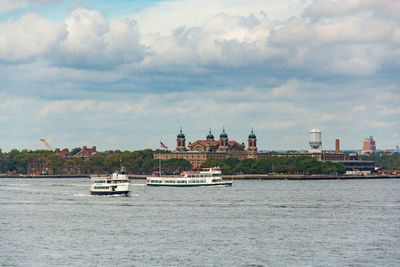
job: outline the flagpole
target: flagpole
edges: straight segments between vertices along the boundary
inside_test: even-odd
[[[159,175],[161,178],[161,147],[159,147]],[[160,146],[161,144],[161,138],[160,140]]]

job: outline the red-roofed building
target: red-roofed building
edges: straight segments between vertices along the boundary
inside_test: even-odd
[[[229,140],[224,128],[219,140],[215,140],[213,135],[210,130],[205,140],[198,140],[191,144],[190,142],[187,149],[185,144],[186,140],[181,128],[177,136],[177,141],[176,152],[158,154],[154,154],[154,159],[158,159],[160,155],[162,160],[172,159],[173,158],[182,158],[191,162],[193,168],[197,168],[209,158],[220,159],[229,158],[231,157],[240,159],[255,158],[257,154],[256,137],[253,132],[253,129],[249,137],[249,147],[246,151],[244,143],[240,144],[239,142],[233,140]]]
[[[207,159],[213,159],[222,160],[228,158],[236,158],[240,160],[249,159],[259,159],[271,157],[302,157],[306,156],[314,158],[320,161],[334,161],[339,162],[345,165],[347,169],[353,169],[355,166],[359,169],[369,169],[374,165],[372,161],[367,162],[359,161],[357,155],[353,155],[348,153],[340,153],[338,146],[334,153],[324,151],[316,153],[306,153],[302,152],[288,153],[272,153],[258,152],[257,145],[257,138],[252,129],[248,137],[248,146],[245,150],[245,144],[228,139],[228,136],[224,128],[219,140],[215,140],[213,135],[210,130],[205,140],[198,140],[193,143],[189,143],[188,148],[186,148],[185,143],[186,140],[181,128],[181,130],[177,136],[177,142],[176,151],[168,153],[154,153],[152,158],[157,159],[166,160],[178,158],[188,160],[192,165],[193,169],[199,168]],[[371,142],[373,147],[375,147],[375,142]]]
[[[83,146],[83,150],[75,155],[75,157],[77,157],[88,158],[97,154],[96,147],[96,146],[91,147],[93,148],[87,148],[87,146]]]
[[[56,148],[55,153],[60,156],[64,158],[65,159],[73,158],[74,156],[70,154],[69,150],[66,147],[65,149],[61,150],[58,148]]]
[[[235,141],[229,141],[226,133],[224,129],[220,136],[220,140],[215,141],[210,129],[209,135],[208,135],[206,140],[198,140],[188,145],[188,150],[190,151],[205,152],[217,152],[240,151],[244,151],[245,147],[244,143],[241,144]]]

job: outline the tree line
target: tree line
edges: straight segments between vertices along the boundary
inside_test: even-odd
[[[341,174],[345,173],[345,168],[342,164],[328,161],[322,162],[310,157],[305,156],[295,157],[278,157],[273,156],[257,160],[253,159],[247,159],[241,160],[234,158],[229,158],[221,160],[209,159],[204,163],[203,162],[202,167],[208,167],[219,166],[224,174],[268,174],[272,173],[283,174]]]
[[[391,154],[383,153],[385,152],[382,152],[378,153],[369,155],[365,155],[360,158],[363,160],[370,160],[375,161],[375,166],[379,167],[385,170],[400,170],[400,153],[396,152]]]
[[[25,150],[21,151],[15,149],[7,153],[0,153],[0,173],[32,174],[37,173],[39,169],[43,169],[48,170],[48,174],[59,175],[77,175],[100,174],[109,174],[121,168],[121,162],[127,172],[133,174],[150,174],[159,170],[159,161],[153,159],[153,154],[161,151],[148,149],[131,152],[123,152],[111,156],[106,153],[99,153],[95,156],[87,158],[75,157],[69,159],[65,159],[53,152],[44,150],[29,151]],[[213,159],[209,159],[203,163],[201,167],[211,167],[220,166],[223,174],[266,174],[270,173],[289,174],[341,174],[345,172],[345,168],[342,164],[330,162],[322,162],[310,157],[278,157],[271,155],[270,157],[256,160],[252,159],[241,160],[234,158],[229,158],[221,160]],[[188,160],[174,158],[162,161],[162,172],[168,174],[177,174],[183,171],[187,171],[191,170],[191,164]],[[169,151],[163,151],[160,153],[169,153]]]
[[[128,173],[137,174],[150,174],[159,169],[159,161],[153,159],[153,154],[160,152],[157,150],[148,149],[131,152],[122,152],[118,154],[110,156],[106,153],[99,153],[96,155],[88,158],[76,157],[69,159],[65,159],[52,151],[42,150],[30,151],[24,150],[20,151],[15,149],[7,153],[0,152],[0,173],[19,174],[41,174],[64,175],[109,174],[121,168],[121,164]],[[191,163],[183,159],[171,159],[162,162],[162,166],[163,172],[171,174],[177,173],[191,169]],[[71,151],[76,153],[80,151],[78,148]],[[41,172],[38,171],[43,169],[49,171]]]

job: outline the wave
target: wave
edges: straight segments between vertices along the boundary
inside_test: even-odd
[[[146,184],[129,184],[132,186],[136,186],[141,187],[146,186]]]

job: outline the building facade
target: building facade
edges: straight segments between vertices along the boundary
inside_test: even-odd
[[[361,154],[375,154],[376,152],[376,148],[375,139],[374,141],[373,136],[368,137],[370,138],[365,138],[364,140],[362,149]]]
[[[217,141],[210,130],[205,139],[195,141],[186,147],[186,138],[181,129],[176,138],[176,151],[168,153],[154,153],[152,158],[157,159],[165,160],[177,158],[188,160],[191,164],[193,169],[199,168],[203,163],[209,159],[215,159],[220,160],[228,158],[236,158],[240,160],[249,159],[258,159],[270,157],[294,157],[307,156],[312,157],[320,161],[351,161],[358,160],[358,155],[346,153],[341,153],[338,140],[336,142],[336,148],[334,152],[321,151],[317,152],[313,151],[307,152],[283,153],[260,153],[257,148],[257,138],[252,129],[248,137],[247,143],[248,145],[246,150],[245,144],[233,140],[229,140],[228,135],[224,128]]]
[[[176,151],[169,153],[160,153],[162,154],[155,153],[153,156],[154,159],[169,160],[167,159],[179,158],[187,160],[191,163],[193,169],[198,168],[208,159],[215,159],[236,158],[241,160],[249,158],[257,158],[257,151],[256,136],[252,130],[248,139],[248,150],[245,149],[245,144],[233,140],[229,140],[228,135],[224,128],[217,141],[211,131],[211,128],[205,139],[196,141],[188,144],[188,146],[185,145],[186,141],[185,136],[181,129],[176,138]]]

